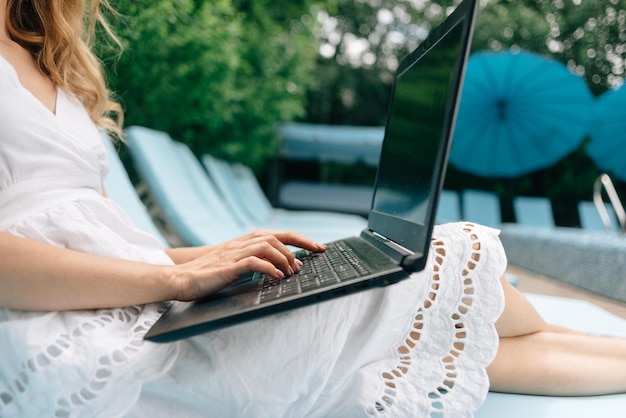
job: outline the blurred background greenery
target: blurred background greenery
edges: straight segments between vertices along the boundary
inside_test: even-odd
[[[118,0],[112,2],[119,15],[110,18],[123,46],[123,52],[109,42],[98,44],[98,52],[107,70],[109,84],[125,108],[126,125],[142,125],[168,132],[176,139],[188,143],[197,154],[206,153],[251,165],[261,177],[279,150],[275,127],[276,122],[293,121],[348,125],[384,125],[392,74],[399,61],[426,37],[430,29],[439,24],[459,1],[455,0],[141,0]],[[498,50],[516,47],[544,54],[562,62],[586,80],[595,96],[623,83],[626,52],[626,0],[482,0],[472,50]],[[486,179],[449,169],[445,187],[456,190],[470,188],[496,191],[503,200],[503,220],[511,221],[510,199],[514,194],[546,196],[552,199],[557,225],[577,225],[576,201],[591,199],[592,185],[599,172],[585,153],[584,143],[579,149],[552,167],[517,179]],[[374,173],[362,167],[325,167],[326,176],[337,181],[373,182]],[[621,194],[626,193],[626,186],[618,181]]]

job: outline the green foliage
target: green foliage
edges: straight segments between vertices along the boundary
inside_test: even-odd
[[[543,15],[534,7],[530,7],[522,2],[492,1],[478,13],[474,38],[473,51],[506,49],[515,46],[545,54],[550,52],[544,42],[550,32],[550,26]]]
[[[197,154],[208,152],[259,168],[277,151],[274,123],[296,119],[321,123],[364,125],[380,125],[384,123],[392,74],[399,60],[423,40],[432,27],[440,23],[458,0],[118,0],[114,3],[122,16],[111,20],[125,48],[120,58],[112,57],[105,44],[99,45],[111,86],[125,106],[126,125],[138,124],[169,132],[174,138],[187,142]],[[626,53],[626,0],[482,0],[472,50],[518,47],[552,56],[585,78],[596,96],[623,82]],[[447,187],[460,189],[469,187],[496,190],[506,201],[513,193],[551,196],[563,224],[575,224],[571,202],[587,198],[597,171],[585,155],[584,146],[553,167],[513,181],[487,180],[449,169]],[[339,176],[355,177],[359,170],[353,168]]]
[[[210,153],[258,167],[278,150],[273,126],[277,122],[304,115],[304,98],[312,77],[314,43],[309,30],[299,21],[271,15],[267,9],[254,9],[254,14],[242,1],[144,0],[124,0],[115,5],[121,16],[113,20],[117,35],[121,38],[125,50],[119,59],[105,59],[109,83],[125,107],[126,125],[141,125],[168,132],[176,139],[188,143],[196,153]]]
[[[319,57],[316,84],[309,94],[307,121],[343,124],[355,123],[380,124],[382,118],[374,116],[385,112],[391,76],[398,61],[421,42],[431,28],[439,24],[458,0],[424,0],[420,1],[398,0],[338,0],[319,7],[315,16],[323,22],[315,34],[325,54]],[[573,71],[585,77],[593,93],[597,95],[623,82],[626,53],[626,0],[595,1],[591,0],[490,0],[481,2],[472,50],[499,50],[513,47],[525,49],[550,56],[564,63]],[[350,52],[350,45],[360,44],[362,50],[356,54]]]

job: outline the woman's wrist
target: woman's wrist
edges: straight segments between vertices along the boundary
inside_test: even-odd
[[[149,295],[150,302],[159,302],[180,299],[182,281],[180,279],[181,275],[180,268],[176,265],[150,265],[150,268],[147,269],[141,282],[147,285],[146,294]]]
[[[201,256],[209,251],[211,247],[209,246],[203,246],[201,247],[189,247],[169,248],[165,250],[167,254],[172,260],[176,264],[181,264],[192,260]]]

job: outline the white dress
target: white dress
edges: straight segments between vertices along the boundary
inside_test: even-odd
[[[170,344],[153,344],[141,338],[164,308],[156,304],[124,308],[60,312],[27,312],[0,308],[0,417],[117,417],[374,417],[471,416],[485,399],[489,384],[485,369],[496,353],[498,341],[494,323],[503,310],[503,296],[499,281],[507,262],[495,230],[471,224],[458,223],[436,227],[426,270],[399,284],[353,295]],[[101,196],[100,186],[108,167],[107,156],[98,132],[77,100],[59,90],[55,115],[50,112],[21,85],[12,67],[0,55],[0,231],[92,254],[163,264],[172,263],[156,239],[138,230],[115,202]]]

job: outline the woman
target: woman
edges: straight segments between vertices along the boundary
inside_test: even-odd
[[[487,390],[568,395],[626,392],[626,341],[589,336],[547,325],[528,302],[502,278],[506,262],[496,231],[469,223],[436,227],[427,269],[399,284],[169,344],[155,345],[141,339],[169,300],[192,300],[219,290],[252,269],[281,279],[300,268],[286,244],[324,252],[324,247],[296,233],[260,231],[213,247],[163,249],[155,239],[137,230],[127,216],[107,197],[101,185],[107,169],[107,157],[96,126],[119,134],[121,126],[110,117],[120,109],[109,97],[98,64],[86,45],[97,20],[107,28],[99,11],[103,2],[79,0],[0,0],[0,185],[0,416],[297,416],[423,416],[438,412],[446,416],[471,416],[485,398]]]

